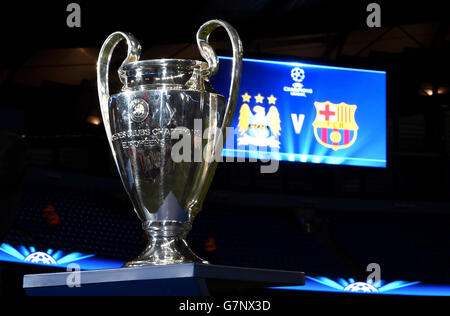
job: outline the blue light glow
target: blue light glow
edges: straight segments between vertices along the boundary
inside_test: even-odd
[[[336,282],[331,279],[324,277],[313,278],[307,276],[307,278],[316,282],[332,288],[339,290],[343,290],[344,288],[344,286]],[[353,283],[352,281],[351,283]]]
[[[351,292],[345,288],[349,289],[358,285],[357,289],[361,289],[361,291],[355,291],[350,293],[375,294],[402,295],[427,296],[450,296],[450,286],[446,285],[425,285],[418,281],[413,282],[401,281],[400,280],[387,283],[386,281],[380,281],[376,283],[370,282],[366,283],[362,282],[357,282],[352,278],[347,279],[340,278],[336,281],[326,277],[316,277],[306,276],[306,281],[304,286],[296,286],[272,287],[272,289],[306,291],[332,292],[345,293],[349,293]],[[369,288],[373,287],[377,289],[370,292],[364,291],[364,287]]]
[[[261,59],[243,58],[243,61],[253,62],[265,64],[279,65],[283,66],[300,67],[307,67],[323,69],[333,69],[338,70],[353,71],[370,72],[384,74],[387,72],[383,71],[371,70],[366,69],[352,68],[337,67],[337,66],[322,65],[306,63],[294,61],[285,61],[265,60]],[[226,56],[219,56],[219,59],[228,60],[232,61],[232,57]]]
[[[345,279],[341,278],[335,280],[321,276],[316,277],[306,276],[306,281],[304,286],[295,286],[271,287],[271,289],[284,290],[307,291],[312,291],[336,293],[353,293],[376,294],[426,296],[450,296],[450,286],[446,285],[430,285],[422,284],[418,281],[413,282],[401,281],[395,281],[391,282],[381,281],[373,284],[371,283],[357,282],[352,278]],[[33,264],[63,268],[66,268],[68,264],[76,262],[82,270],[90,270],[113,269],[123,267],[124,261],[102,258],[98,258],[93,255],[87,255],[77,252],[70,253],[66,254],[62,251],[50,249],[46,251],[36,251],[36,247],[30,247],[20,246],[16,248],[4,242],[0,247],[0,261],[14,262],[24,264]],[[359,291],[372,287],[376,288],[376,292]],[[25,261],[28,257],[29,261]]]
[[[77,263],[82,270],[90,270],[103,269],[118,268],[122,266],[124,262],[116,260],[97,258],[92,254],[84,254],[77,252],[68,253],[58,250],[49,249],[45,251],[36,251],[36,248],[32,246],[28,247],[22,246],[17,247],[18,249],[6,243],[5,243],[0,246],[0,261],[17,262],[17,263],[32,264],[65,268],[71,263]]]
[[[0,251],[2,251],[7,254],[19,260],[24,260],[29,253],[30,253],[28,250],[24,251],[24,254],[20,253],[20,252],[10,245],[5,243],[0,246]],[[23,247],[22,249],[24,249]]]

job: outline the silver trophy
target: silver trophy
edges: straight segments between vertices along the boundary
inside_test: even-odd
[[[235,29],[226,22],[219,20],[211,20],[201,26],[196,36],[200,53],[207,63],[195,60],[163,59],[139,61],[141,46],[131,34],[116,31],[108,37],[101,48],[97,64],[97,85],[102,115],[108,141],[123,184],[132,202],[134,209],[150,239],[144,251],[135,259],[127,263],[123,267],[175,264],[192,262],[207,263],[192,252],[185,239],[197,214],[201,209],[217,165],[215,157],[222,152],[226,127],[230,126],[236,106],[240,82],[242,59],[242,44]],[[219,25],[226,29],[232,43],[233,59],[228,102],[211,87],[209,78],[217,72],[219,61],[208,41],[209,36]],[[123,85],[121,92],[113,95],[109,94],[108,80],[109,64],[114,49],[121,40],[126,40],[128,47],[127,56],[117,72]],[[173,152],[182,138],[190,141],[192,152],[182,152],[190,158],[179,161],[173,160]],[[200,158],[194,154],[199,152],[203,154]]]

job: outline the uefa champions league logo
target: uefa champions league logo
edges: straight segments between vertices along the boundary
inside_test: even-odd
[[[68,264],[90,258],[95,256],[92,254],[84,254],[76,252],[68,253],[59,250],[47,249],[46,251],[42,251],[36,250],[36,248],[32,246],[28,247],[22,246],[16,248],[6,243],[2,243],[4,244],[0,244],[0,255],[6,255],[9,260],[13,259],[13,261],[31,264],[46,265],[59,266],[59,267],[63,266],[64,267]]]
[[[26,257],[24,260],[26,262],[34,263],[39,264],[51,265],[55,265],[57,263],[56,262],[53,257],[46,253],[42,252],[34,252]]]
[[[361,281],[357,281],[352,278],[346,279],[342,278],[335,280],[325,277],[317,277],[305,276],[308,280],[321,285],[325,286],[324,290],[328,289],[333,292],[337,291],[345,293],[366,294],[382,294],[399,289],[416,285],[421,283],[417,281],[413,282],[401,281],[386,282],[381,280],[374,282],[372,280],[368,280],[365,282]]]
[[[378,293],[378,289],[372,285],[368,283],[364,282],[357,282],[350,284],[344,288],[344,292],[365,293]]]
[[[292,67],[290,74],[291,78],[294,82],[291,86],[287,86],[283,87],[283,91],[288,92],[289,92],[291,96],[297,96],[306,97],[308,93],[309,94],[313,94],[313,90],[308,88],[304,88],[304,86],[302,83],[305,78],[305,72],[302,68],[298,67],[294,67],[293,69]]]
[[[145,100],[141,99],[135,99],[130,102],[129,107],[130,118],[135,122],[138,123],[144,121],[147,117],[149,113],[149,106],[147,102]]]
[[[370,263],[367,267],[366,271],[371,272],[367,277],[366,282],[362,281],[357,281],[352,278],[346,279],[342,278],[335,280],[325,277],[316,277],[306,276],[307,279],[314,282],[325,286],[335,291],[350,293],[373,294],[383,293],[394,290],[415,285],[421,282],[392,281],[388,283],[381,280],[381,269],[379,263]]]
[[[292,79],[296,82],[301,82],[303,81],[305,77],[305,74],[304,70],[298,67],[296,67],[291,70],[291,75]]]

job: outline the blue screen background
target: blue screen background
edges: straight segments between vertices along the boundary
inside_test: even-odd
[[[232,123],[233,127],[237,129],[239,118],[239,111],[243,101],[242,95],[246,93],[252,96],[251,101],[247,102],[251,109],[256,105],[264,106],[267,113],[270,106],[267,101],[267,97],[271,95],[277,98],[275,105],[279,111],[281,122],[280,148],[277,153],[269,154],[244,148],[244,151],[238,149],[235,135],[232,146],[228,140],[224,147],[223,156],[232,157],[242,157],[267,158],[267,155],[278,160],[314,163],[337,164],[374,167],[386,167],[386,73],[382,71],[365,70],[318,65],[294,62],[285,62],[249,59],[244,59],[243,64],[239,97]],[[312,124],[316,117],[316,109],[313,103],[326,101],[337,104],[343,102],[350,105],[356,105],[355,120],[359,128],[355,143],[347,148],[335,150],[325,147],[317,141],[314,135],[314,128]],[[220,57],[220,68],[217,74],[211,78],[211,84],[218,93],[228,97],[231,71],[231,59],[227,57]],[[285,86],[290,87],[295,82],[291,76],[291,70],[296,67],[302,68],[305,75],[301,83],[305,89],[312,89],[312,93],[307,93],[303,96],[293,96],[288,92],[283,90]],[[292,113],[305,115],[304,121],[300,134],[296,134],[294,128],[291,117]],[[260,94],[265,97],[263,104],[256,104],[254,96]]]

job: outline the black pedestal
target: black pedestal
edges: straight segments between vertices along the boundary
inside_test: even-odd
[[[189,296],[208,295],[216,293],[231,293],[245,289],[261,289],[272,286],[304,285],[305,280],[303,272],[297,272],[277,270],[246,268],[190,263],[183,264],[160,266],[151,266],[130,268],[42,274],[25,275],[23,286],[27,295],[84,296],[117,295],[123,296],[132,295]],[[78,279],[80,282],[79,287],[73,285]]]

